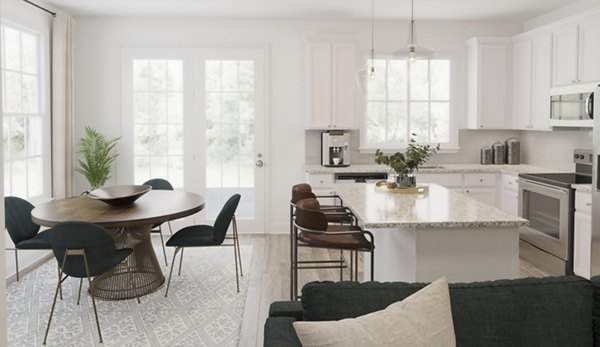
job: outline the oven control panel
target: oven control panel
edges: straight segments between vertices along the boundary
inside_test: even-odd
[[[576,149],[574,150],[573,161],[575,164],[592,165],[593,161],[593,154],[591,150],[580,149]]]

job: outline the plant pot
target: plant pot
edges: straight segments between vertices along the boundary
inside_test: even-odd
[[[403,189],[408,188],[412,188],[416,187],[416,177],[412,174],[397,174],[396,177],[396,184],[397,188]]]

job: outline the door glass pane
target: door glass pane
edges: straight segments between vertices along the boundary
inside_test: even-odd
[[[136,183],[140,184],[152,178],[162,178],[167,180],[176,188],[183,188],[183,102],[183,60],[147,59],[137,59],[133,61],[132,71],[133,99],[134,178]]]
[[[255,106],[255,70],[254,61],[246,60],[209,60],[205,62],[206,112],[206,170],[206,213],[207,219],[215,219],[226,200],[232,195],[238,193],[243,195],[236,215],[237,219],[254,219],[254,192],[255,188],[254,171],[255,138],[254,134]]]

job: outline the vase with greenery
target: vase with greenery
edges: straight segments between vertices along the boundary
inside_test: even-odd
[[[397,152],[392,155],[386,155],[378,148],[376,152],[374,161],[378,164],[386,164],[396,176],[396,181],[395,183],[397,188],[410,188],[416,186],[416,180],[414,174],[429,158],[433,154],[437,153],[440,148],[440,145],[434,146],[417,144],[415,139],[411,138],[405,152]]]
[[[103,186],[111,176],[111,165],[119,154],[110,154],[120,137],[110,140],[90,126],[85,128],[85,136],[79,140],[77,153],[81,155],[83,158],[78,159],[79,165],[75,170],[85,176],[90,185],[92,190]]]

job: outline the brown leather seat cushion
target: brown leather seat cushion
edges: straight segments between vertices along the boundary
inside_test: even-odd
[[[349,234],[331,235],[306,232],[301,232],[298,237],[300,241],[312,247],[359,250],[371,250],[371,243],[367,240],[362,232],[354,234]],[[355,231],[362,231],[361,227],[353,226],[345,226],[329,225],[326,232]]]

